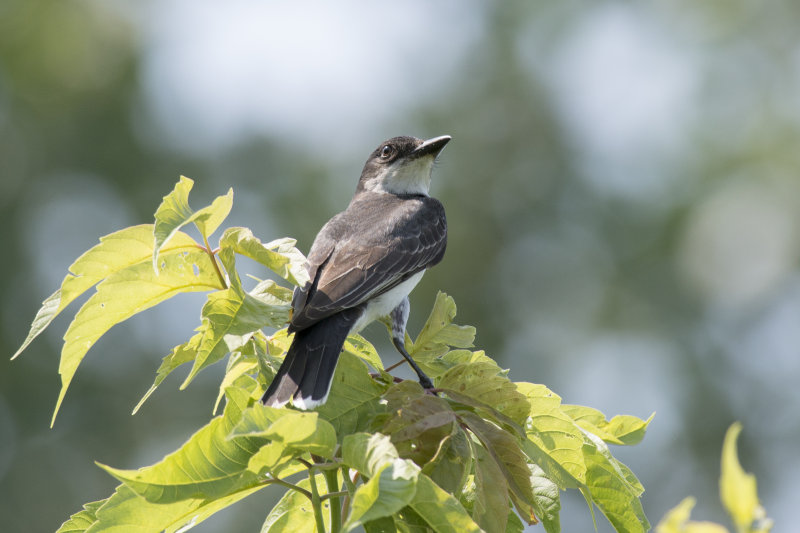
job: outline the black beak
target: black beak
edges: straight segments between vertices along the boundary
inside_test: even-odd
[[[452,138],[448,135],[444,135],[438,137],[432,138],[425,141],[411,153],[413,159],[429,155],[438,156],[438,155],[444,147]]]

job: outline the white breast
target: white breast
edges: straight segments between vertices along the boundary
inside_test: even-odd
[[[411,291],[418,284],[424,273],[424,269],[385,293],[370,300],[366,308],[365,312],[352,328],[351,333],[357,333],[373,321],[388,315]]]

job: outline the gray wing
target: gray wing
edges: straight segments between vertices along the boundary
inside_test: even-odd
[[[438,201],[428,198],[411,209],[406,204],[383,214],[380,221],[367,217],[349,220],[347,212],[343,213],[343,228],[323,228],[316,240],[309,255],[309,274],[312,280],[299,294],[295,293],[293,317],[289,328],[293,331],[302,330],[324,318],[345,309],[360,305],[369,299],[387,291],[411,276],[441,261],[446,247],[447,230],[444,209]],[[391,227],[386,225],[386,219],[398,222]]]

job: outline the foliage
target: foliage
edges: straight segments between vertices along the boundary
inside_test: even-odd
[[[738,533],[770,533],[773,523],[767,516],[758,499],[755,476],[745,472],[739,462],[736,442],[742,428],[738,421],[729,428],[724,439],[721,464],[720,492],[721,500],[732,520]],[[696,501],[693,497],[687,497],[671,510],[666,515],[656,527],[656,533],[729,533],[726,528],[716,523],[692,521],[688,519]]]
[[[426,392],[417,382],[398,380],[386,372],[374,347],[362,337],[351,335],[340,358],[328,402],[311,412],[266,407],[258,402],[291,342],[286,330],[292,291],[268,279],[246,291],[236,269],[236,255],[249,257],[295,286],[307,282],[303,256],[290,238],[263,243],[246,228],[227,228],[213,250],[207,241],[232,209],[233,191],[196,212],[187,203],[193,182],[183,176],[155,213],[155,224],[130,227],[107,236],[74,262],[60,289],[45,301],[16,357],[73,300],[95,285],[97,291],[80,307],[66,333],[59,369],[62,385],[53,420],[81,361],[96,340],[116,324],[179,293],[209,291],[196,335],[167,354],[151,387],[134,412],[175,368],[192,363],[184,388],[204,368],[227,357],[227,368],[216,403],[224,396],[225,408],[181,447],[156,464],[133,471],[99,465],[122,483],[108,499],[87,504],[61,527],[60,532],[95,532],[124,526],[126,531],[184,531],[212,514],[273,483],[287,487],[287,493],[267,516],[261,531],[333,530],[470,532],[516,532],[540,520],[548,533],[559,532],[560,490],[577,489],[606,516],[617,531],[644,532],[650,528],[639,499],[644,489],[630,470],[613,456],[608,445],[634,445],[642,439],[650,421],[622,415],[609,420],[596,409],[566,404],[544,385],[513,381],[485,352],[472,350],[476,329],[452,323],[457,310],[452,297],[439,293],[425,325],[416,340],[406,339],[408,351],[434,380],[437,394]],[[180,229],[192,222],[201,235],[201,244]]]

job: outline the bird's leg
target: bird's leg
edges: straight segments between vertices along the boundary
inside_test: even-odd
[[[400,353],[408,362],[416,373],[423,388],[429,390],[435,388],[431,380],[421,369],[407,352],[404,346],[404,341],[393,335],[392,340],[396,348]]]
[[[407,296],[390,313],[385,322],[390,329],[393,343],[396,348],[411,366],[416,373],[423,388],[429,390],[434,388],[432,381],[421,369],[407,352],[404,345],[406,326],[410,310],[410,304]]]

